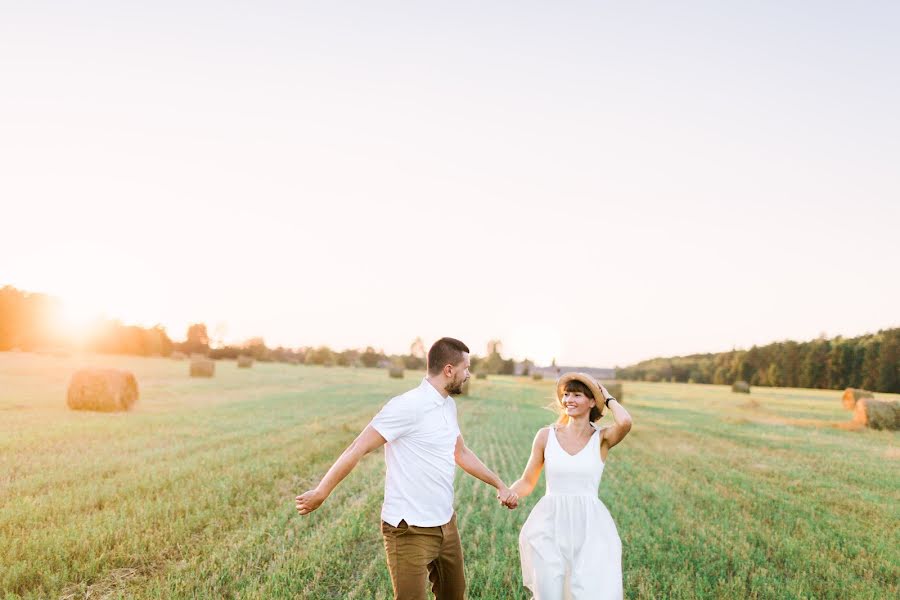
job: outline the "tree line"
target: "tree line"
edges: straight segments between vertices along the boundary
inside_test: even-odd
[[[206,325],[202,323],[191,324],[186,331],[184,342],[173,341],[162,325],[156,325],[148,328],[124,324],[116,320],[102,320],[95,322],[84,339],[77,343],[79,349],[100,353],[166,357],[178,352],[186,355],[201,354],[217,359],[235,359],[239,356],[250,356],[261,362],[279,362],[328,366],[399,367],[411,370],[424,370],[426,363],[426,350],[420,337],[413,341],[407,354],[388,354],[371,346],[361,349],[334,350],[326,346],[289,348],[281,347],[269,348],[261,337],[252,338],[240,344],[212,348]],[[26,351],[70,348],[77,345],[60,333],[57,320],[61,311],[60,300],[48,295],[21,291],[11,286],[0,287],[0,352],[15,349]],[[517,364],[513,359],[505,359],[500,355],[501,343],[493,339],[486,357],[472,355],[472,371],[488,374],[528,374],[533,365],[529,360]]]
[[[783,341],[743,350],[665,358],[655,358],[616,370],[617,377],[625,380],[692,382],[697,383],[730,384],[736,381],[746,381],[752,385],[830,389],[863,388],[871,391],[900,393],[900,328],[892,328],[852,338],[837,337],[829,339],[824,337],[805,342]]]

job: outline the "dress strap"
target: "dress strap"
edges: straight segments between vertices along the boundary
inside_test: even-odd
[[[559,447],[559,441],[556,437],[556,424],[549,426],[550,432],[547,436],[548,437],[547,442],[547,446],[550,446],[550,439],[548,438],[553,438],[553,442]],[[544,451],[546,452],[546,448]]]
[[[557,448],[561,448],[558,439],[556,435],[556,428],[555,424],[554,424],[549,427],[550,431],[550,437],[552,437]]]

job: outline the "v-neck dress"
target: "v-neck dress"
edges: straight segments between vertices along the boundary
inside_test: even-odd
[[[544,452],[544,465],[546,480],[546,493],[533,508],[520,533],[519,544],[523,584],[532,591],[535,600],[618,600],[623,598],[621,558],[621,543],[616,527],[608,510],[597,496],[604,466],[600,456],[600,442],[602,431],[596,430],[584,448],[575,455],[570,455],[560,445],[551,426]]]

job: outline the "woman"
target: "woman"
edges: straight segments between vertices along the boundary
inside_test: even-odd
[[[530,458],[521,478],[510,487],[520,498],[529,495],[536,485],[542,468],[546,466],[546,493],[535,506],[522,529],[519,540],[523,582],[532,592],[535,600],[582,600],[621,599],[623,595],[621,560],[621,543],[614,523],[608,511],[598,497],[599,484],[610,449],[622,441],[631,428],[631,417],[621,404],[590,376],[580,373],[565,373],[557,383],[557,394],[561,415],[556,424],[537,431]],[[592,424],[601,418],[604,405],[612,411],[616,424],[601,429]]]

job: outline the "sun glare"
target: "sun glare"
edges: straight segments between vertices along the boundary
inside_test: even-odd
[[[58,326],[60,334],[76,342],[82,342],[91,332],[102,315],[97,310],[93,303],[67,300],[62,303],[58,317]]]
[[[560,333],[555,327],[545,324],[531,324],[518,328],[513,332],[507,345],[508,351],[514,356],[520,359],[530,359],[538,365],[550,365],[554,358],[558,360],[562,349],[562,338]]]

